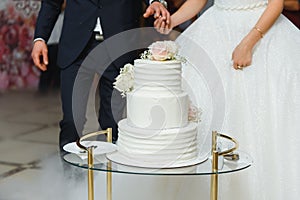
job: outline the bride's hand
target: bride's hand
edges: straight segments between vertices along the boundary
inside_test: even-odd
[[[232,58],[233,64],[234,69],[238,70],[242,70],[242,69],[251,65],[252,59],[252,47],[248,45],[244,42],[242,41],[234,50],[232,54]]]
[[[168,34],[172,31],[173,27],[172,24],[172,20],[171,22],[170,20],[168,25],[165,20],[161,17],[157,19],[154,22],[154,26],[157,31],[162,34]]]
[[[256,28],[253,28],[242,40],[234,50],[232,54],[232,58],[233,64],[234,69],[242,70],[242,69],[251,65],[252,61],[253,49],[254,47],[257,43],[263,36],[262,32]]]

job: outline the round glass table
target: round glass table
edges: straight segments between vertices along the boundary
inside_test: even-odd
[[[74,166],[87,169],[88,175],[88,200],[94,200],[94,177],[93,172],[96,170],[106,172],[107,178],[107,200],[112,200],[112,173],[120,173],[140,175],[149,175],[154,176],[165,175],[185,175],[183,176],[192,175],[194,176],[199,175],[211,175],[210,196],[210,200],[218,200],[218,175],[220,174],[236,172],[250,167],[253,161],[251,157],[246,153],[241,151],[237,151],[238,145],[237,141],[235,139],[223,134],[213,131],[212,136],[212,142],[211,155],[204,161],[200,163],[184,167],[162,168],[155,168],[137,167],[130,164],[121,164],[111,159],[109,153],[95,154],[94,150],[98,147],[94,145],[89,145],[81,141],[93,136],[101,134],[107,134],[107,144],[113,145],[111,142],[112,138],[111,129],[109,129],[88,134],[81,137],[76,143],[76,147],[79,147],[80,153],[68,153],[63,156],[63,159],[68,163]],[[220,149],[218,142],[219,137],[233,142],[235,146],[225,149]]]
[[[237,150],[239,156],[239,160],[234,161],[225,159],[222,157],[219,158],[219,166],[218,171],[213,172],[212,165],[212,159],[210,158],[199,164],[194,165],[185,167],[169,168],[157,169],[159,168],[150,168],[130,166],[114,162],[107,159],[105,154],[99,155],[94,155],[94,162],[93,166],[89,167],[87,161],[87,159],[83,159],[79,156],[77,154],[71,153],[64,155],[64,161],[74,166],[83,168],[88,169],[107,172],[122,173],[128,174],[151,175],[208,175],[219,174],[230,173],[242,170],[247,168],[251,166],[252,162],[252,158],[246,153]]]
[[[218,159],[218,170],[213,170],[213,161],[211,157],[210,157],[205,161],[199,164],[191,166],[174,168],[157,169],[153,168],[147,168],[130,166],[116,163],[107,159],[105,154],[93,156],[93,165],[89,167],[87,159],[83,159],[76,154],[70,153],[64,155],[63,159],[68,163],[74,166],[87,169],[88,173],[88,200],[94,200],[93,173],[94,170],[106,172],[107,174],[107,200],[112,200],[112,173],[120,173],[142,175],[149,175],[153,176],[157,175],[189,175],[193,176],[204,175],[211,175],[211,200],[216,200],[218,195],[217,196],[218,184],[218,174],[230,173],[242,170],[250,167],[253,161],[251,157],[247,153],[239,151],[234,152],[239,155],[239,160],[229,160],[221,156]]]

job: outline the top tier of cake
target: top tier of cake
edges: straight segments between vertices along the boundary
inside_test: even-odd
[[[127,94],[127,122],[129,126],[150,129],[163,129],[183,127],[187,125],[188,121],[188,96],[181,88],[181,82],[182,78],[181,73],[181,61],[154,61],[138,59],[134,61],[134,90]]]
[[[143,90],[143,91],[159,93],[161,91],[163,92],[167,90],[176,93],[182,93],[181,84],[181,70],[182,66],[180,61],[173,60],[171,61],[155,61],[140,59],[134,60],[134,67],[135,65],[134,72],[135,79],[134,86],[135,90]]]

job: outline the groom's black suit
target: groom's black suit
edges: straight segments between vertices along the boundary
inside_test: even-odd
[[[75,141],[78,137],[74,122],[72,110],[72,91],[75,79],[82,61],[93,48],[100,43],[95,38],[94,30],[97,18],[100,17],[103,34],[105,39],[113,35],[129,29],[138,27],[140,17],[142,12],[141,5],[142,1],[134,0],[67,0],[65,11],[63,28],[59,45],[58,56],[58,65],[62,68],[61,73],[61,93],[63,113],[63,118],[60,123],[61,132],[60,133],[60,147],[69,142]],[[113,65],[108,67],[111,68],[105,76],[100,79],[100,113],[99,122],[103,130],[109,127],[113,127],[113,140],[117,140],[117,126],[112,116],[110,99],[113,88],[112,83],[119,72],[122,62],[117,62],[120,66]],[[60,11],[63,0],[43,0],[36,25],[35,38],[43,38],[46,42],[49,38]],[[122,63],[133,61],[133,56],[126,56]]]
[[[76,59],[86,46],[91,37],[96,24],[97,17],[101,17],[101,25],[103,30],[104,38],[107,38],[115,34],[131,28],[139,27],[139,18],[141,15],[141,1],[135,0],[67,0],[67,3],[64,16],[64,23],[59,48],[58,63],[61,68],[64,68],[68,66]],[[47,41],[50,36],[52,30],[57,18],[60,13],[60,8],[64,0],[43,0],[42,3],[36,26],[35,34],[35,38],[40,37]]]

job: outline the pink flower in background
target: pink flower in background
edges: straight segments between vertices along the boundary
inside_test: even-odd
[[[28,52],[24,51],[26,50],[19,47],[18,48],[14,48],[12,54],[12,60],[17,63],[18,63],[18,67],[22,68],[21,67],[23,66],[19,65],[23,62],[21,61],[25,61],[28,62],[27,53]]]
[[[20,71],[20,75],[23,77],[27,76],[29,74],[30,70],[30,68],[29,63],[25,62],[22,62],[20,66],[21,66]]]
[[[2,38],[7,45],[13,48],[14,47],[18,45],[18,30],[19,32],[18,28],[20,28],[16,25],[4,25],[1,29],[0,33],[2,36]]]
[[[3,40],[0,40],[0,64],[2,64],[8,61],[8,59],[11,53],[10,48],[5,44]]]
[[[16,75],[12,75],[10,78],[10,79],[12,86],[10,86],[14,89],[18,89],[25,88],[25,83],[22,77]]]
[[[9,77],[7,73],[7,71],[0,71],[0,91],[3,91],[7,89],[9,85]]]
[[[7,4],[6,10],[7,12],[6,11],[7,18],[11,20],[15,20],[17,18],[17,14],[16,14],[14,6],[11,4]]]
[[[34,88],[38,85],[39,79],[40,78],[33,73],[29,73],[25,78],[27,84],[27,88]]]
[[[2,10],[0,10],[0,27],[2,27],[6,22],[6,16],[4,11]]]
[[[30,27],[26,25],[24,25],[19,28],[19,47],[22,49],[26,50],[31,51],[32,43],[32,41],[34,30],[30,29]]]
[[[30,16],[25,16],[23,12],[15,9],[15,3],[10,3],[8,2],[6,6],[0,10],[0,90],[12,89],[37,88],[40,73],[33,63],[31,57],[31,53],[34,30],[36,21],[36,17],[37,13],[34,13]]]

